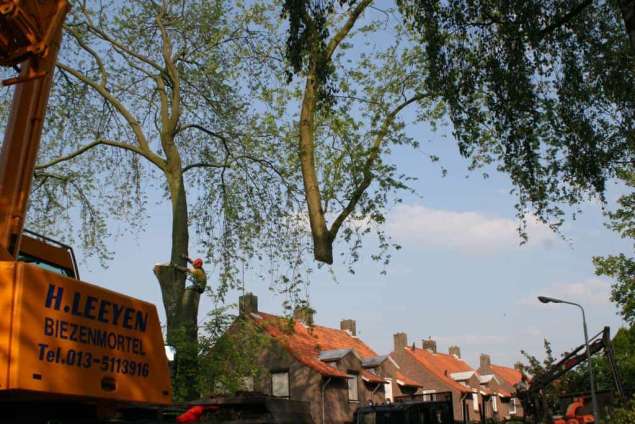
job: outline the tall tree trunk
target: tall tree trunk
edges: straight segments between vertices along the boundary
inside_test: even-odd
[[[312,70],[307,78],[300,119],[299,154],[311,229],[314,247],[314,256],[316,260],[330,264],[333,262],[332,244],[333,240],[327,226],[321,203],[321,197],[318,178],[315,169],[314,125],[317,90],[317,83],[315,74]]]
[[[160,285],[167,321],[167,344],[176,347],[174,389],[176,398],[193,399],[199,397],[194,383],[197,375],[198,327],[197,320],[200,295],[196,290],[186,289],[187,281],[187,274],[172,265],[177,265],[182,268],[187,267],[188,246],[189,238],[187,199],[182,175],[179,171],[175,176],[168,176],[168,186],[171,198],[172,208],[172,232],[171,263],[154,266],[154,272]]]
[[[635,54],[635,0],[620,0],[619,2],[623,18],[625,25],[626,32],[629,38],[633,54]]]

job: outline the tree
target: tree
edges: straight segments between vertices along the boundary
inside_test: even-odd
[[[262,121],[245,100],[250,90],[267,82],[254,78],[265,56],[261,49],[264,33],[250,33],[249,23],[260,20],[260,7],[244,8],[238,3],[223,1],[148,0],[127,2],[76,2],[69,20],[47,124],[36,173],[29,218],[31,225],[80,238],[86,251],[108,259],[106,240],[111,234],[109,223],[121,219],[135,232],[142,228],[147,204],[154,191],[161,191],[168,200],[172,216],[169,263],[153,268],[161,289],[167,320],[167,342],[177,347],[177,375],[195,378],[199,292],[187,288],[185,268],[190,249],[190,229],[195,230],[211,263],[218,266],[214,283],[214,295],[220,298],[233,283],[236,273],[249,258],[284,258],[294,245],[286,241],[297,236],[293,220],[284,220],[294,201],[294,187],[288,183],[282,147],[275,139],[274,123]],[[196,397],[193,384],[174,388],[178,398]],[[77,216],[81,222],[81,231],[71,225]]]
[[[473,168],[495,163],[498,170],[510,175],[518,198],[517,211],[521,217],[530,211],[555,228],[563,221],[563,205],[574,205],[591,195],[603,198],[607,179],[614,177],[619,169],[633,165],[635,140],[635,50],[631,49],[623,27],[626,18],[632,31],[633,1],[553,1],[535,0],[522,2],[461,0],[454,2],[398,0],[400,8],[425,48],[426,66],[422,71],[428,89],[442,98],[447,105],[460,153],[471,160]]]
[[[558,380],[546,387],[541,393],[540,405],[536,405],[537,409],[535,412],[538,416],[534,418],[540,422],[546,422],[551,419],[555,411],[559,411],[559,396],[562,391],[561,385],[562,381]],[[546,339],[544,340],[545,356],[542,362],[534,356],[524,351],[520,351],[527,360],[529,365],[524,366],[524,371],[533,378],[539,379],[546,375],[557,361],[553,354],[550,342]]]
[[[265,370],[258,361],[262,354],[271,344],[270,338],[252,320],[239,316],[228,315],[225,310],[214,310],[209,315],[209,319],[205,326],[205,330],[201,345],[201,372],[197,379],[204,395],[222,394],[233,394],[241,390],[249,390],[251,385],[245,383],[259,381],[265,374]]]
[[[515,208],[522,223],[529,212],[556,230],[563,221],[565,206],[573,206],[593,195],[603,199],[607,179],[614,177],[618,169],[632,164],[635,135],[635,49],[631,50],[625,33],[632,32],[633,2],[562,2],[535,0],[520,4],[497,0],[464,0],[455,2],[400,0],[396,2],[416,41],[402,32],[398,51],[403,54],[382,78],[400,69],[388,85],[376,84],[370,92],[336,58],[352,39],[356,25],[368,31],[362,16],[367,11],[377,12],[372,0],[290,0],[283,3],[283,14],[289,21],[286,53],[291,75],[300,75],[305,81],[299,120],[297,151],[299,155],[316,260],[332,263],[332,245],[342,225],[353,217],[383,220],[381,201],[376,195],[405,187],[392,179],[387,185],[382,160],[398,130],[398,114],[412,104],[427,105],[439,102],[450,118],[460,154],[470,160],[470,169],[491,166],[510,176],[518,201]],[[375,125],[366,137],[348,130],[354,140],[365,144],[352,148],[341,128],[332,142],[332,154],[323,154],[328,134],[322,130],[331,115],[360,126],[368,123],[354,112],[360,105],[344,101],[361,94],[362,107],[377,99],[381,106],[361,115]],[[339,211],[329,209],[333,189],[328,187],[326,171],[337,167],[342,156],[337,151],[354,158],[346,169],[352,182],[339,190]],[[385,71],[382,55],[361,56],[353,60],[363,74],[368,62]],[[387,100],[379,88],[394,88],[389,94],[403,95]],[[386,22],[394,23],[394,15],[387,12]],[[519,230],[525,239],[524,225]],[[421,114],[419,120],[431,119]]]
[[[612,287],[611,300],[619,306],[621,314],[625,321],[631,325],[635,325],[635,257],[622,253],[605,257],[594,257],[593,261],[596,267],[596,274],[612,277],[615,281]],[[619,209],[608,213],[609,221],[608,226],[621,237],[635,241],[635,194],[632,190],[635,186],[635,171],[625,171],[620,174],[622,180],[631,192],[622,196],[618,200]]]
[[[395,144],[417,146],[418,142],[406,135],[404,122],[401,117],[407,110],[415,115],[411,123],[432,121],[439,115],[428,92],[417,77],[416,71],[420,66],[418,48],[407,44],[410,38],[399,20],[395,20],[394,11],[377,9],[372,1],[310,1],[284,1],[283,16],[289,19],[286,50],[289,82],[296,75],[303,85],[299,100],[299,114],[295,115],[295,150],[302,175],[315,259],[329,264],[333,263],[333,245],[339,233],[343,232],[345,241],[353,242],[353,260],[361,236],[376,224],[382,224],[389,193],[407,188],[407,177],[398,174],[395,166],[383,160]],[[388,241],[379,230],[380,247],[388,247]]]

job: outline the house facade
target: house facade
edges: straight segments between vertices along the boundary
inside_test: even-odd
[[[420,347],[408,344],[407,335],[403,333],[396,333],[394,337],[394,349],[391,356],[400,368],[400,372],[406,375],[423,387],[416,394],[424,398],[435,393],[448,392],[452,394],[454,418],[456,422],[471,423],[483,422],[487,420],[504,421],[512,416],[522,416],[519,404],[512,394],[512,387],[500,376],[494,373],[493,369],[483,367],[476,370],[461,358],[460,347],[451,345],[447,354],[437,351],[437,343],[433,340],[423,340]],[[512,405],[517,408],[512,410]]]
[[[314,422],[319,423],[338,424],[351,423],[356,409],[361,405],[382,404],[392,397],[414,392],[419,388],[417,383],[402,374],[397,364],[388,355],[380,356],[361,340],[356,333],[356,321],[343,319],[338,330],[313,324],[313,312],[307,308],[296,310],[293,320],[259,311],[257,297],[252,294],[246,294],[240,298],[240,319],[254,324],[270,341],[258,355],[256,360],[263,372],[245,383],[245,388],[277,397],[308,402]]]
[[[474,370],[465,362],[461,360],[456,347],[451,348],[451,353],[445,354],[437,352],[436,343],[432,340],[423,340],[420,347],[408,344],[407,334],[403,333],[397,333],[393,336],[394,344],[393,351],[390,355],[398,365],[402,373],[408,376],[423,387],[418,393],[424,395],[443,392],[451,392],[453,403],[453,412],[455,421],[464,422],[480,422],[481,399],[478,388],[479,384],[478,379],[474,374]]]
[[[492,364],[490,355],[486,354],[481,354],[480,359],[480,365],[477,371],[484,378],[488,379],[488,385],[495,386],[500,393],[505,395],[501,400],[498,415],[504,419],[508,419],[513,417],[524,418],[524,413],[523,407],[516,394],[517,386],[522,382],[527,380],[527,376],[523,373],[521,364],[516,364],[514,368]]]

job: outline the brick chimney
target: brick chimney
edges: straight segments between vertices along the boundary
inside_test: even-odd
[[[458,358],[461,358],[461,354],[460,347],[458,346],[450,346],[449,349],[449,354],[454,356]]]
[[[393,335],[394,343],[394,350],[395,352],[399,352],[403,350],[407,345],[408,344],[407,339],[407,334],[402,332],[398,332],[400,333],[396,333]]]
[[[258,297],[251,292],[239,297],[239,312],[240,316],[244,316],[250,313],[258,313]]]
[[[436,341],[435,341],[431,339],[423,339],[422,342],[422,348],[429,351],[433,353],[437,353],[437,346]]]
[[[309,326],[313,325],[314,321],[314,317],[315,311],[310,306],[306,305],[302,305],[295,308],[293,315],[293,319],[301,322]]]
[[[485,354],[481,354],[480,357],[480,368],[485,369],[489,369],[491,365],[491,359],[490,355]]]
[[[353,336],[356,336],[356,321],[351,319],[345,319],[340,322],[340,329],[346,331]]]

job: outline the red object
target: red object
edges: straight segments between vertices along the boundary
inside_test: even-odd
[[[202,259],[198,258],[192,262],[192,263],[195,268],[202,268],[203,264],[203,263]]]
[[[201,417],[206,410],[217,410],[218,408],[216,405],[208,407],[198,405],[192,407],[182,414],[175,419],[179,423],[191,423],[198,422]]]

